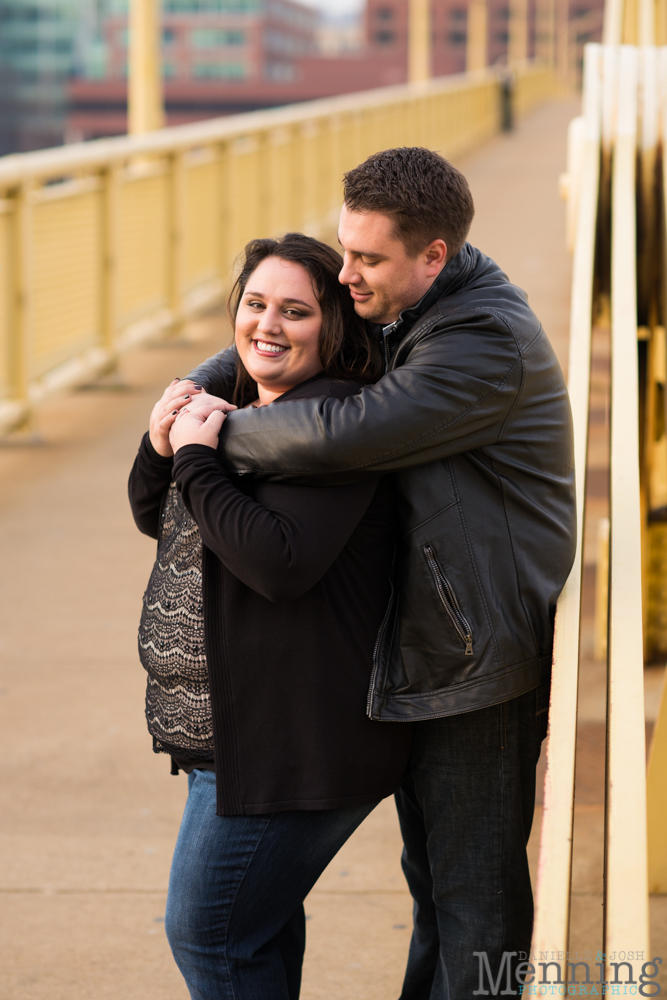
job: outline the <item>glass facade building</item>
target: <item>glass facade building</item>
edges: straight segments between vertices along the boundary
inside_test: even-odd
[[[81,0],[0,0],[0,155],[57,145],[63,141],[66,106],[66,82],[76,70],[79,46],[78,39],[81,23]]]

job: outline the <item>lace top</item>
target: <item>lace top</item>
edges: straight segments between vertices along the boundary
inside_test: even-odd
[[[176,486],[173,482],[169,488],[163,509],[156,559],[143,600],[143,608],[139,630],[139,656],[148,676],[146,699],[146,717],[155,752],[169,753],[176,757],[205,761],[213,761],[213,735],[208,673],[204,639],[204,625],[202,599],[202,546],[198,526],[188,511]]]

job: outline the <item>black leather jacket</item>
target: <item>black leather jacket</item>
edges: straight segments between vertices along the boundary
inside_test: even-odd
[[[511,699],[540,685],[550,669],[555,605],[575,557],[575,508],[571,415],[565,382],[555,354],[526,297],[489,258],[468,244],[446,267],[420,303],[383,330],[388,371],[379,382],[346,399],[312,399],[234,413],[224,423],[221,441],[225,462],[234,470],[291,477],[344,477],[395,472],[399,493],[401,531],[396,590],[378,638],[368,710],[374,720],[423,720],[475,710]],[[228,395],[236,356],[233,349],[207,361],[193,373],[210,391]]]

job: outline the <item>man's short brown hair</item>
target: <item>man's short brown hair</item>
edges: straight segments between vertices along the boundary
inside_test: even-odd
[[[410,256],[415,256],[434,240],[441,239],[446,243],[448,260],[457,254],[464,245],[474,214],[474,204],[468,184],[462,173],[440,155],[423,147],[401,147],[376,153],[344,175],[344,200],[348,209],[359,212],[377,211],[394,218],[396,236],[401,240]]]

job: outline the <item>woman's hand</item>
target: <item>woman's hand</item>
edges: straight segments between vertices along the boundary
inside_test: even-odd
[[[192,410],[184,406],[174,419],[169,436],[170,445],[175,454],[181,447],[190,444],[200,444],[213,448],[217,448],[220,430],[227,414],[218,408],[212,410],[207,414],[205,410],[196,408]]]
[[[149,434],[152,445],[156,452],[164,457],[170,457],[174,454],[169,438],[170,431],[175,419],[183,407],[200,399],[207,407],[206,415],[214,408],[225,413],[237,408],[232,404],[228,403],[224,400],[206,393],[204,389],[189,379],[182,380],[174,379],[161,398],[155,405],[152,412],[149,425]]]

